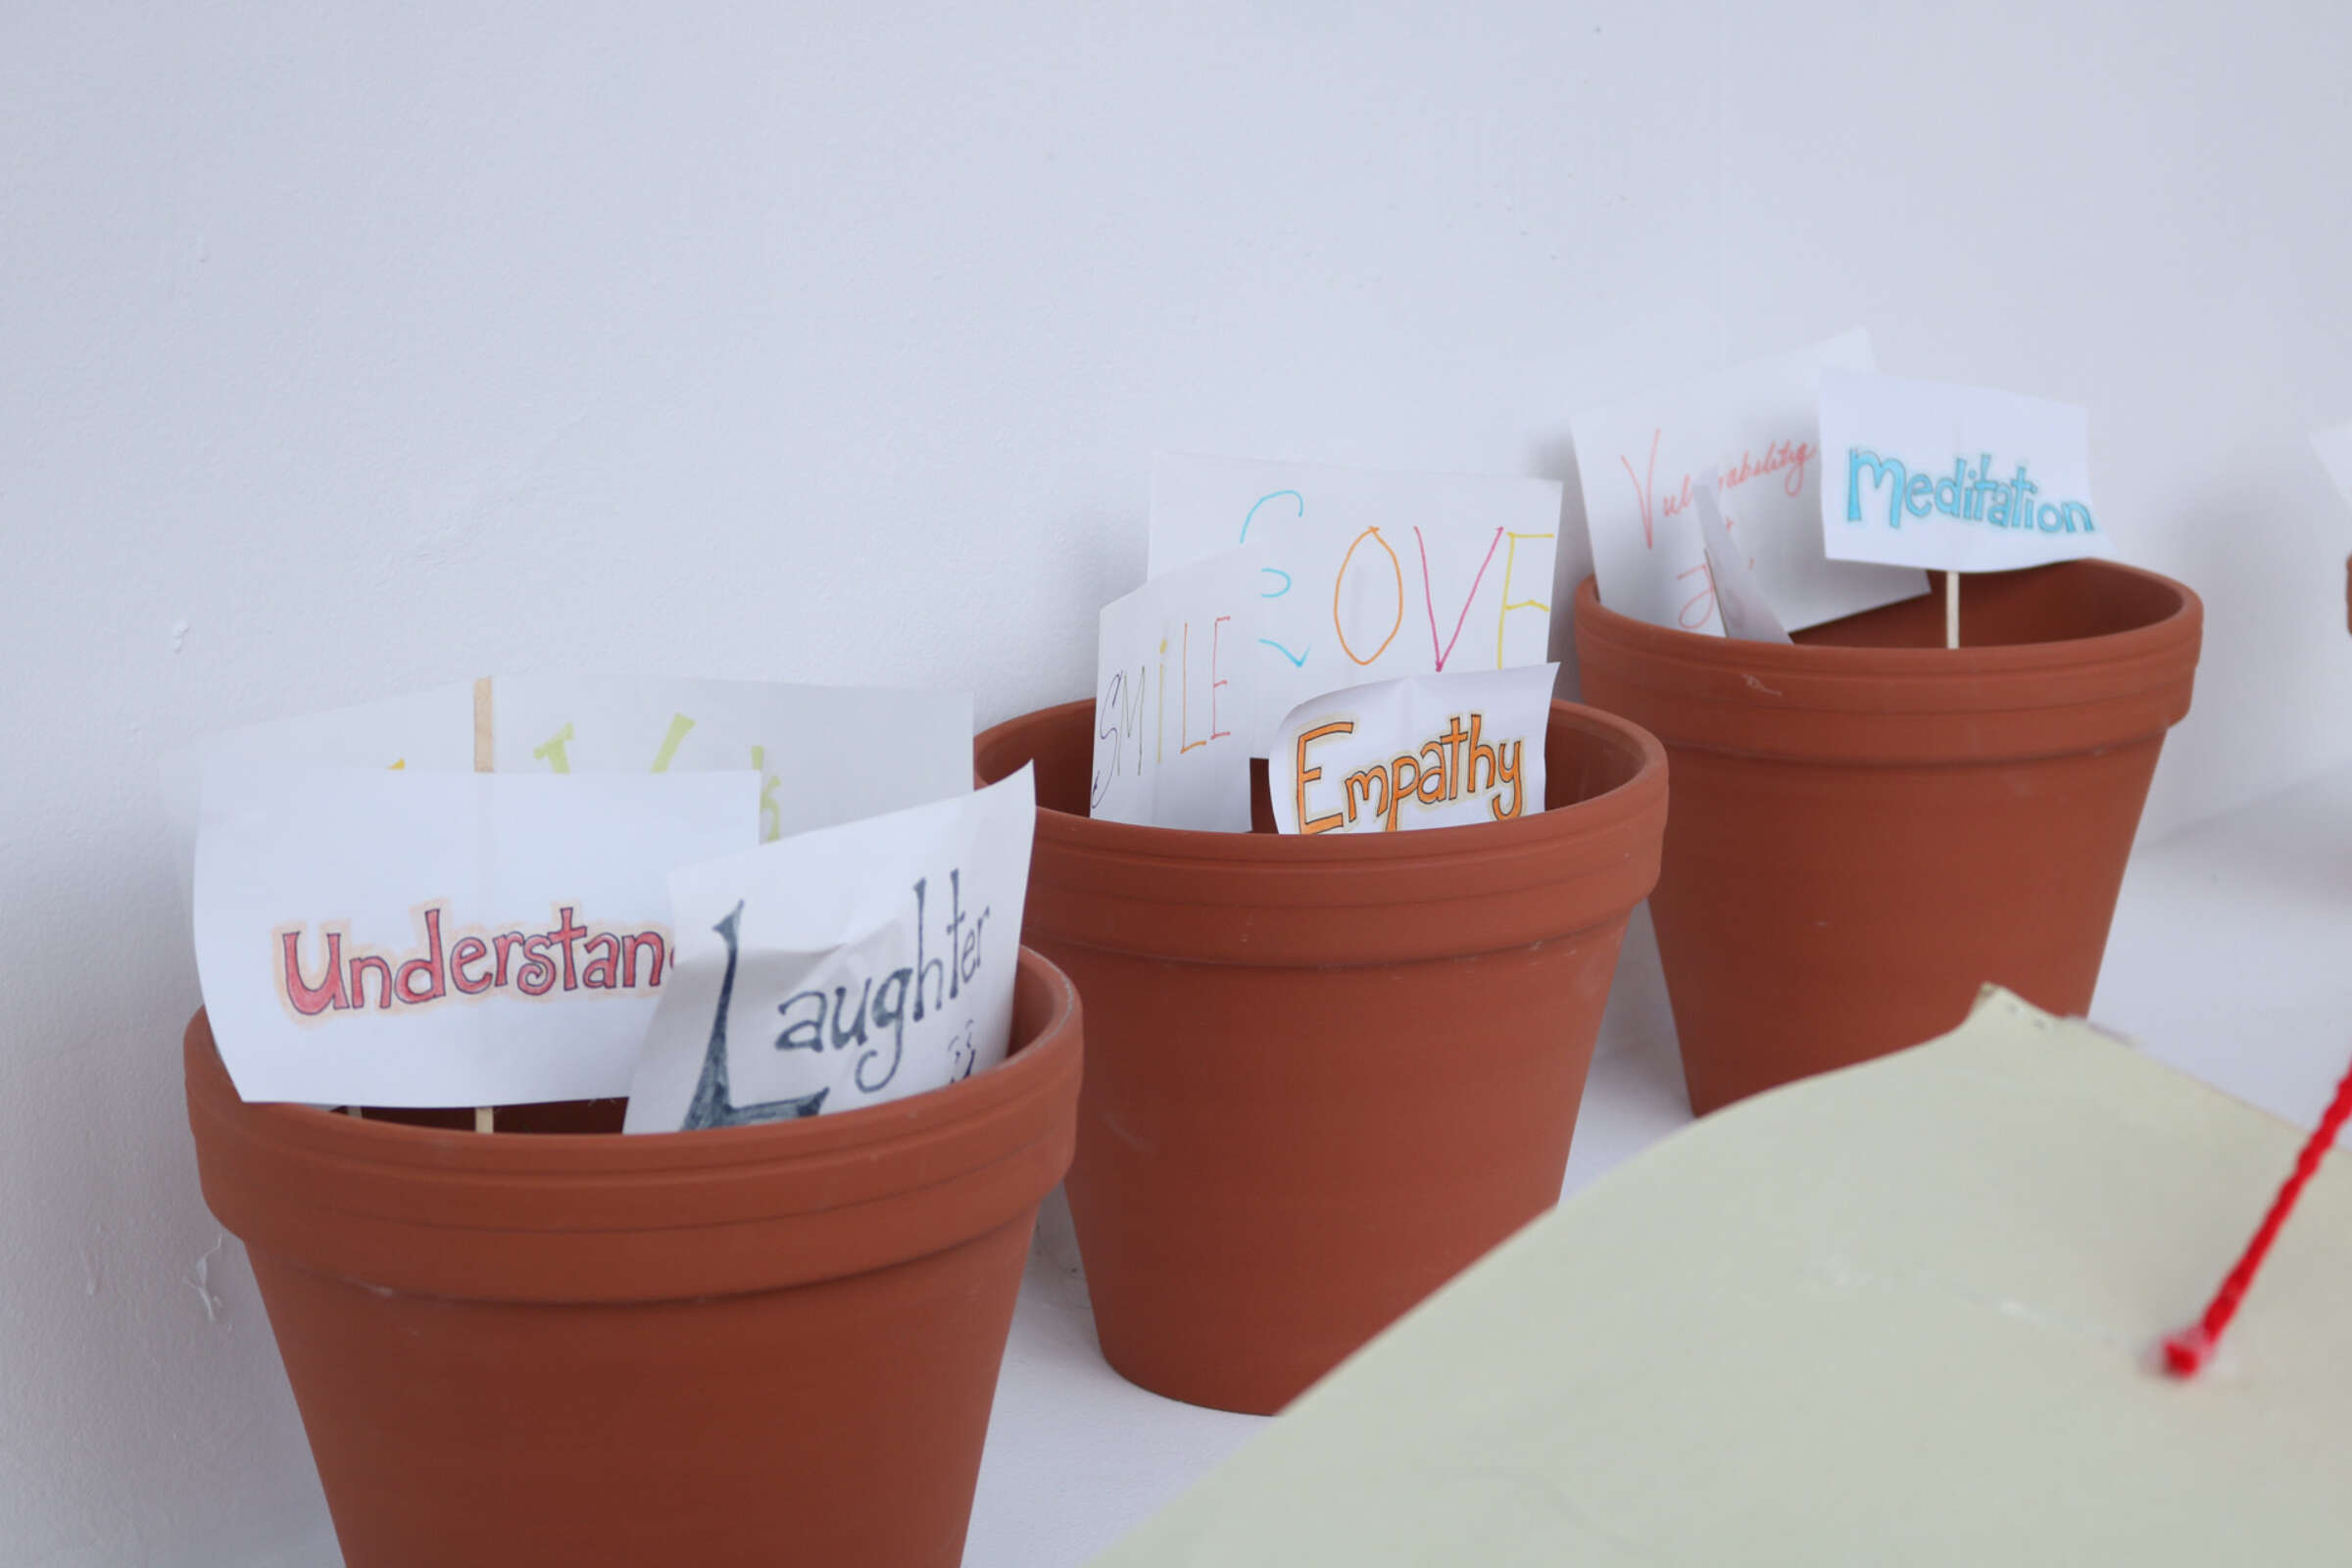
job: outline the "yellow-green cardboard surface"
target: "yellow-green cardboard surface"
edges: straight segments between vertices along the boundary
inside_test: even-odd
[[[1919,1049],[1756,1098],[1695,1124],[1611,1173],[1456,1280],[1315,1388],[1209,1478],[1103,1557],[1100,1568],[1382,1565],[2329,1563],[2352,1561],[2352,1183],[2332,1156],[2313,1184],[2210,1369],[2186,1385],[2154,1371],[2152,1347],[2198,1312],[2286,1174],[2304,1133],[2146,1059],[2113,1038],[1990,990],[1961,1030]],[[2245,1049],[2261,1048],[2251,1008]]]

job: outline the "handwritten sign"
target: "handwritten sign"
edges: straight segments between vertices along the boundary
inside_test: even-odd
[[[812,832],[678,870],[669,880],[677,927],[678,970],[649,1029],[631,1092],[623,1130],[656,1133],[788,1119],[876,1104],[941,1087],[1001,1063],[1008,1048],[1017,956],[1035,815],[1034,779],[1026,766],[1008,779],[963,797]]]
[[[1373,683],[1317,697],[1290,711],[1279,728],[1269,775],[1277,830],[1287,833],[1386,832],[1515,819],[1544,809],[1545,742],[1556,665],[1544,664]]]
[[[1258,543],[1269,553],[1260,568],[1261,622],[1243,653],[1263,695],[1247,740],[1250,756],[1269,756],[1273,727],[1290,708],[1320,692],[1378,679],[1545,662],[1562,487],[1553,481],[1522,478],[1380,472],[1296,463],[1162,453],[1154,466],[1149,571],[1153,579],[1223,550]]]
[[[1745,554],[1745,541],[1735,535],[1719,504],[1719,477],[1709,469],[1692,491],[1710,585],[1713,589],[1724,635],[1736,639],[1788,643],[1792,640],[1782,624],[1759,580],[1755,559]]]
[[[218,735],[165,758],[163,779],[167,816],[179,852],[183,890],[194,853],[198,795],[206,763],[222,758],[291,765],[547,774],[754,769],[760,775],[760,828],[762,841],[969,790],[973,709],[968,694],[690,679],[505,676],[454,684],[368,705],[249,726]]]
[[[2317,433],[2312,438],[2314,447],[2344,499],[2352,503],[2352,422],[2333,429]]]
[[[1835,558],[1968,571],[2000,570],[2115,552],[2112,538],[2089,498],[2087,414],[2078,406],[1988,390],[1831,369],[1821,377],[1821,422],[1825,460],[1821,526],[1825,549]]]
[[[204,998],[224,1063],[245,1100],[385,1105],[497,1105],[625,1094],[640,1039],[676,962],[665,879],[674,866],[757,842],[758,780],[749,772],[563,778],[374,769],[304,769],[224,757],[208,767],[201,789],[195,873],[195,941]]]
[[[1867,335],[1857,330],[1810,347],[1584,416],[1571,422],[1599,596],[1613,610],[1638,619],[1709,635],[1725,632],[1694,502],[1698,476],[1711,467],[1721,474],[1721,508],[1753,567],[1756,592],[1789,630],[1802,628],[1923,593],[1927,585],[1919,573],[1834,562],[1824,554],[1817,518],[1822,475],[1817,406],[1819,378],[1830,368],[1869,369],[1873,363]]]
[[[1250,831],[1250,741],[1264,695],[1266,665],[1252,655],[1261,617],[1266,546],[1254,545],[1202,559],[1159,576],[1102,610],[1099,621],[1098,685],[1090,814],[1100,819],[1205,831]]]

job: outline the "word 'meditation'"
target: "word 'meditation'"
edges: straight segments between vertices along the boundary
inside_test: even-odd
[[[1845,517],[1849,523],[1865,523],[1876,514],[1883,498],[1886,526],[1901,530],[1907,517],[1923,519],[1935,514],[1996,528],[2035,529],[2044,534],[2097,532],[2097,525],[2087,501],[2036,499],[2040,488],[2028,475],[2028,465],[2021,460],[2009,478],[1995,477],[1992,455],[1981,452],[1973,467],[1966,458],[1954,458],[1951,472],[1911,471],[1901,459],[1855,446],[1846,452],[1848,478]],[[1865,473],[1869,486],[1866,510]]]
[[[1545,664],[1378,682],[1318,697],[1294,709],[1281,724],[1268,771],[1275,824],[1280,832],[1306,835],[1402,830],[1510,821],[1544,809],[1544,743],[1557,665]]]
[[[1301,834],[1318,834],[1350,828],[1361,819],[1378,817],[1383,831],[1397,831],[1400,813],[1411,804],[1435,807],[1461,801],[1466,796],[1485,796],[1493,820],[1508,820],[1521,815],[1525,803],[1522,739],[1512,739],[1496,744],[1481,739],[1486,715],[1476,711],[1450,716],[1446,730],[1418,748],[1350,771],[1338,780],[1340,795],[1336,809],[1310,815],[1309,792],[1325,776],[1322,767],[1309,765],[1308,753],[1316,744],[1355,734],[1353,720],[1331,720],[1300,732],[1294,743],[1296,810]]]

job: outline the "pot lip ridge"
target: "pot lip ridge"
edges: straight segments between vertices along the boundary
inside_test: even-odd
[[[1573,615],[1581,664],[1586,643],[1644,655],[1658,662],[1710,671],[1780,673],[1819,680],[1902,680],[1962,682],[2105,664],[2167,663],[2201,638],[2203,609],[2200,597],[2185,584],[2158,572],[2113,561],[2091,559],[2084,565],[2158,585],[2176,597],[2172,610],[2154,620],[2125,630],[2044,642],[1977,645],[1958,648],[1890,648],[1804,643],[1779,644],[1710,636],[1638,620],[1600,603],[1595,576],[1586,575],[1575,592]]]
[[[1104,821],[1039,805],[1038,836],[1081,847],[1099,858],[1146,863],[1187,862],[1243,865],[1292,873],[1404,872],[1426,864],[1457,866],[1482,860],[1505,859],[1565,842],[1614,832],[1663,808],[1669,760],[1663,744],[1645,728],[1617,714],[1553,697],[1548,704],[1548,725],[1563,723],[1605,742],[1632,765],[1629,777],[1596,795],[1506,822],[1484,822],[1401,832],[1311,835],[1205,831]],[[1052,725],[1095,707],[1091,699],[1079,699],[1019,714],[983,732],[975,746],[1019,727]]]
[[[295,1155],[394,1172],[429,1172],[454,1178],[689,1179],[883,1157],[896,1146],[922,1146],[992,1121],[1018,1117],[1024,1106],[1046,1102],[1080,1069],[1080,1002],[1073,983],[1043,955],[1022,946],[1015,991],[1046,987],[1050,1009],[1026,1040],[998,1066],[942,1088],[838,1113],[751,1126],[660,1133],[536,1133],[505,1136],[351,1117],[307,1104],[242,1102],[218,1054],[205,1009],[198,1007],[185,1032],[190,1115],[214,1121],[219,1136]]]

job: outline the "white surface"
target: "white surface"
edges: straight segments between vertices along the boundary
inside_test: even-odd
[[[318,1496],[252,1285],[196,1194],[175,1049],[196,993],[153,780],[159,754],[207,730],[513,669],[599,668],[969,687],[984,722],[1089,690],[1094,612],[1141,578],[1151,452],[1162,446],[1573,480],[1572,414],[1864,323],[1889,370],[2032,389],[2093,409],[2093,470],[2131,558],[2194,583],[2211,612],[2196,709],[2167,750],[2147,822],[2171,827],[2352,759],[2340,571],[2352,520],[2306,440],[2352,410],[2352,209],[2315,196],[2314,170],[2352,136],[2352,11],[2295,0],[2051,7],[1954,17],[1845,1],[1137,5],[646,7],[429,3],[209,9],[19,4],[0,14],[0,1565],[316,1562]],[[1091,1501],[1141,1451],[1075,1416],[1021,1494],[995,1457],[975,1542],[1005,1562],[1008,1513],[1066,1486],[1069,1523],[1033,1509],[1042,1561],[1136,1499]],[[1571,498],[1561,577],[1589,569]]]

